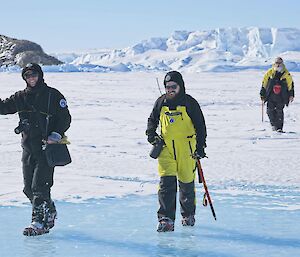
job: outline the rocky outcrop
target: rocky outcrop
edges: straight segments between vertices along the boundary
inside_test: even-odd
[[[46,54],[41,47],[41,46],[33,42],[26,40],[20,40],[0,35],[0,67],[3,66],[17,65],[23,68],[28,63],[32,62],[37,63],[43,65],[55,65],[62,64],[62,62],[55,58]]]

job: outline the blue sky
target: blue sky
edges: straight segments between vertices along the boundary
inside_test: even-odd
[[[216,28],[256,26],[261,27],[287,27],[300,28],[300,2],[296,0],[201,0],[154,0],[148,1],[136,0],[35,0],[16,0],[1,2],[1,13],[0,34],[21,39],[31,40],[41,45],[45,51],[49,53],[99,48],[123,48],[152,37],[168,37],[176,30],[186,30],[190,31]]]

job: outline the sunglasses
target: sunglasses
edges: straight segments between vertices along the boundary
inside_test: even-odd
[[[165,89],[174,89],[174,91],[177,87],[177,85],[175,84],[173,85],[165,86]]]
[[[37,77],[38,75],[38,73],[34,72],[27,74],[24,75],[25,80],[26,79],[33,77]]]

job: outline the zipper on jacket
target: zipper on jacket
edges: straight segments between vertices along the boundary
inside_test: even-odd
[[[175,143],[173,139],[172,141],[173,148],[174,156],[175,161],[176,160],[176,156]]]
[[[189,142],[189,146],[191,154],[192,156],[193,154],[191,144],[190,140]]]
[[[193,157],[194,153],[192,151],[191,143],[189,140],[189,145],[191,154]],[[195,161],[195,166],[193,170],[194,175],[197,168],[196,162]],[[200,179],[200,178],[199,177],[199,179]]]

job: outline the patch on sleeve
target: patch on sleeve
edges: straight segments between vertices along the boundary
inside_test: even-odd
[[[65,99],[61,99],[59,103],[62,108],[65,108],[67,105],[67,101]]]

